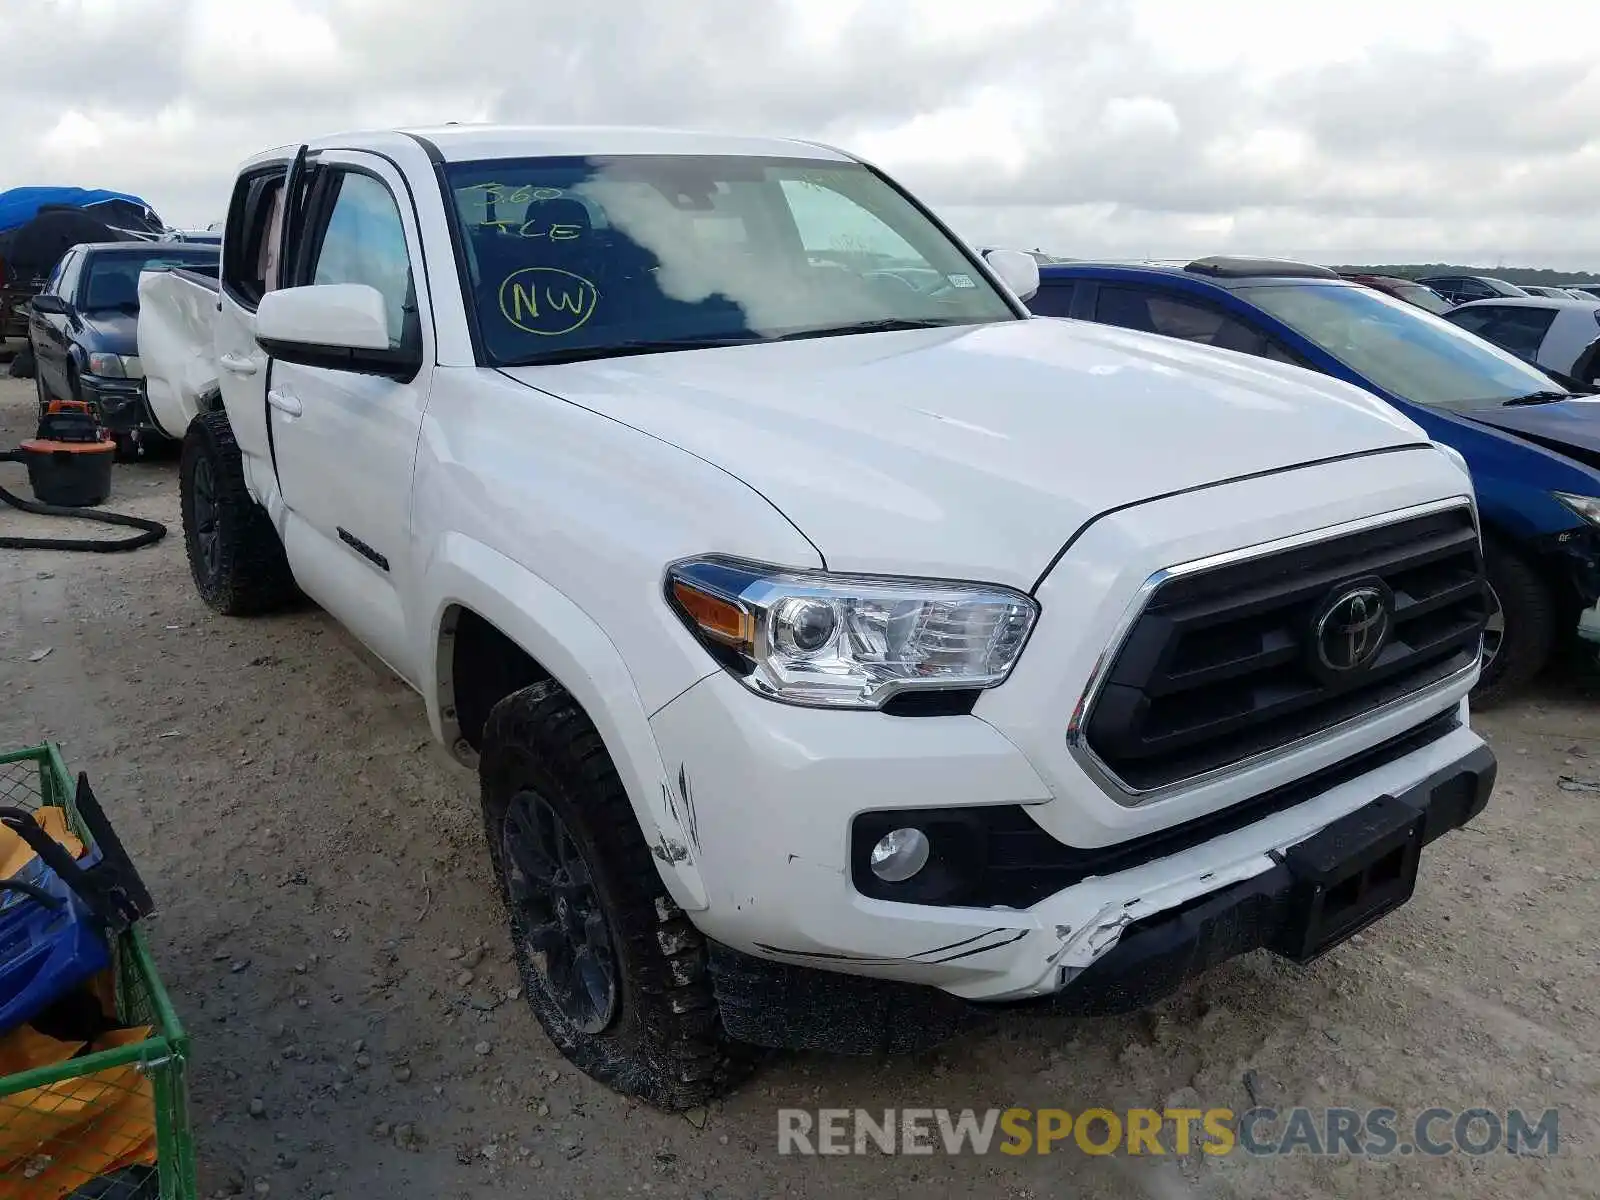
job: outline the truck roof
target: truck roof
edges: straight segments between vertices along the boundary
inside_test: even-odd
[[[400,138],[420,139],[432,147],[447,162],[546,156],[664,154],[807,158],[849,162],[852,157],[832,147],[797,139],[644,127],[503,125],[456,123],[436,126],[347,132],[318,138],[308,143],[314,149],[351,148],[380,148]]]

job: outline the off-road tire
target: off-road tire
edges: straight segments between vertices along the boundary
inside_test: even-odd
[[[480,761],[481,800],[490,853],[510,922],[515,952],[528,1003],[556,1048],[578,1069],[614,1090],[668,1110],[691,1109],[729,1091],[753,1068],[757,1053],[726,1038],[709,975],[705,939],[667,894],[612,761],[587,714],[558,683],[544,681],[511,694],[493,706],[485,726]],[[616,958],[617,1006],[609,1024],[597,1034],[584,1033],[562,1010],[537,965],[511,893],[503,858],[502,827],[514,796],[531,792],[547,803],[572,835],[598,896]]]
[[[182,445],[180,461],[180,502],[186,551],[195,585],[205,603],[217,613],[232,616],[258,615],[278,610],[295,601],[299,594],[280,539],[265,511],[251,498],[245,482],[241,454],[224,412],[202,413],[192,421]],[[197,478],[201,493],[210,485],[217,551],[209,563],[202,545],[202,531],[197,525]]]
[[[1507,701],[1527,687],[1542,670],[1552,654],[1557,634],[1556,604],[1549,585],[1523,557],[1499,543],[1485,539],[1486,572],[1504,616],[1504,633],[1497,656],[1485,667],[1470,697],[1474,708],[1490,708]]]

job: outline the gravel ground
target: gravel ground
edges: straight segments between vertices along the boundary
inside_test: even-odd
[[[172,461],[117,467],[114,506],[169,522],[173,537],[126,557],[0,551],[0,746],[59,740],[71,767],[87,769],[162,907],[148,926],[160,968],[194,1037],[192,1116],[202,1162],[202,1195],[487,1197],[500,1195],[693,1197],[856,1196],[1346,1197],[1384,1192],[1446,1197],[1600,1196],[1599,794],[1559,788],[1561,776],[1600,780],[1600,689],[1575,675],[1478,722],[1501,756],[1501,782],[1486,814],[1426,852],[1417,896],[1405,908],[1307,970],[1258,954],[1225,965],[1192,991],[1137,1017],[1080,1022],[1020,1017],[922,1058],[881,1062],[786,1056],[711,1111],[671,1117],[627,1102],[566,1068],[521,1002],[477,820],[476,781],[431,742],[421,702],[314,608],[260,621],[218,619],[196,599],[184,560]],[[1248,1106],[1323,1105],[1561,1110],[1561,1150],[1553,1160],[1510,1156],[1385,1159],[1085,1156],[779,1157],[777,1108]],[[31,433],[32,383],[0,379],[0,446]],[[68,526],[0,510],[0,535]],[[21,468],[4,466],[0,483],[19,491]]]

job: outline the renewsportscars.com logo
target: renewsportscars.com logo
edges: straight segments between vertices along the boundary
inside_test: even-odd
[[[1237,1115],[1228,1108],[1106,1109],[1017,1108],[978,1110],[922,1109],[778,1109],[779,1154],[832,1155],[867,1154],[1048,1154],[1062,1149],[1101,1155],[1226,1154],[1384,1157],[1504,1154],[1553,1158],[1559,1151],[1559,1109],[1544,1109],[1535,1116],[1520,1110],[1428,1108],[1407,1120],[1394,1108],[1255,1108]]]

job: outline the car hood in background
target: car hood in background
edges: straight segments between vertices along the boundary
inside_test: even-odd
[[[117,311],[96,311],[81,315],[82,327],[76,334],[75,340],[89,350],[133,356],[136,352],[137,314]]]
[[[1553,450],[1582,452],[1587,462],[1600,453],[1600,398],[1584,397],[1547,403],[1507,406],[1471,411],[1458,414],[1485,425],[1519,435]]]
[[[1085,323],[1040,318],[952,328],[839,336],[508,369],[510,377],[673,443],[749,483],[812,540],[833,570],[944,574],[1030,588],[1065,541],[1100,513],[1195,487],[1346,455],[1427,442],[1426,435],[1397,411],[1361,389],[1300,369],[1171,339]]]

